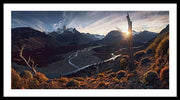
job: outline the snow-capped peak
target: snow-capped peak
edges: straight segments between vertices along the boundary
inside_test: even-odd
[[[58,28],[56,32],[60,34],[64,32],[64,31],[68,31],[74,33],[77,31],[75,28],[66,28],[65,24],[62,29],[60,28]]]
[[[93,35],[100,40],[104,38],[105,36],[104,35],[94,34]]]
[[[71,31],[69,32],[75,33],[74,28],[67,28],[66,31]]]

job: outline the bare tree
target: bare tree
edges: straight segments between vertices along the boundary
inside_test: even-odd
[[[127,14],[126,18],[127,16],[128,26],[128,30],[129,34],[128,39],[128,46],[129,60],[129,66],[128,70],[131,70],[131,72],[134,66],[133,56],[132,49],[133,42],[132,39],[133,41],[132,30],[132,20],[131,22],[128,12]]]
[[[23,59],[27,66],[31,71],[32,72],[33,72],[35,76],[36,74],[36,70],[35,69],[38,64],[35,64],[34,60],[30,58],[30,57],[29,55],[28,61],[24,58],[22,54],[23,54],[24,46],[22,46],[20,51],[19,56]]]

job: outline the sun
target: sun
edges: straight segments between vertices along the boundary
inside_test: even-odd
[[[129,35],[129,31],[124,32],[128,35]]]
[[[121,31],[123,32],[123,36],[126,38],[130,37],[129,36],[129,32],[130,31],[126,30]]]
[[[126,33],[124,34],[129,35],[129,31],[123,31],[123,33]]]

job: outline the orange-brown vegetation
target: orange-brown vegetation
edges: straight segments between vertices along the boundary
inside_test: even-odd
[[[20,85],[21,87],[21,78],[19,74],[13,69],[11,69],[11,87],[12,89],[21,88]]]
[[[43,73],[39,72],[37,72],[36,76],[35,76],[39,82],[46,82],[48,79]]]
[[[159,81],[160,83],[159,78],[159,77],[157,73],[158,72],[153,71],[149,71],[145,73],[143,83],[144,81],[144,84],[151,87],[151,88],[155,88],[159,86],[157,85],[160,85]]]
[[[168,88],[169,86],[169,66],[165,66],[167,67],[162,68],[160,72],[160,80],[161,80],[163,85],[161,85],[165,88]]]
[[[155,57],[158,58],[160,56],[164,56],[167,52],[169,49],[168,50],[169,46],[169,36],[167,36],[164,38],[163,39],[158,45],[156,50],[156,54]]]
[[[70,80],[69,79],[65,77],[61,77],[61,78],[57,80],[62,83],[66,83]]]
[[[127,73],[125,72],[127,71],[121,70],[117,72],[116,75],[117,78],[120,79],[126,76]]]
[[[80,83],[78,80],[72,79],[74,80],[69,81],[66,85],[67,88],[78,88]]]
[[[122,58],[120,61],[120,68],[124,70],[125,70],[128,64],[128,58]]]
[[[135,60],[139,60],[145,55],[145,51],[143,50],[141,50],[134,53],[134,58]]]
[[[24,73],[23,78],[31,80],[32,78],[33,80],[33,76],[31,72],[27,70],[25,70]]]

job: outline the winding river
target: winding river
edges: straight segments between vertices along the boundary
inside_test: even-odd
[[[84,69],[93,65],[93,66],[103,63],[110,61],[117,59],[116,58],[121,56],[121,54],[117,55],[114,55],[112,52],[111,55],[112,57],[108,59],[104,60],[94,63],[86,65],[82,67],[80,67],[72,63],[71,60],[78,56],[79,51],[80,52],[78,49],[77,51],[72,53],[68,58],[69,58],[68,63],[73,67],[77,68],[77,69],[69,72],[65,74],[62,75],[66,75],[78,72],[79,71]],[[93,50],[91,49],[96,48],[98,47],[94,47],[86,50]],[[74,55],[74,56],[73,57],[73,55]]]
[[[79,67],[80,69],[80,67],[72,63],[71,60],[75,58],[76,57],[77,57],[79,51],[76,51],[74,56],[73,55],[75,53],[73,53],[68,57],[69,59],[68,58],[68,63],[72,66],[78,69]],[[70,57],[72,56],[74,57]]]
[[[78,56],[78,54],[80,51],[81,50],[77,50],[77,51],[72,53],[68,58],[69,58],[68,62],[71,66],[76,68],[76,70],[71,71],[65,74],[62,75],[66,75],[70,74],[75,73],[88,67],[93,66],[91,65],[95,66],[99,64],[104,63],[110,61],[112,61],[121,56],[121,54],[116,55],[113,53],[111,53],[111,55],[112,57],[108,59],[104,60],[94,63],[86,65],[82,67],[80,67],[72,63],[71,60]],[[85,50],[92,50],[93,48],[97,48],[101,46],[95,46],[97,47],[92,47]],[[120,51],[128,48],[122,48],[117,51]],[[135,48],[139,48],[142,46],[137,46],[139,47],[132,47]]]

